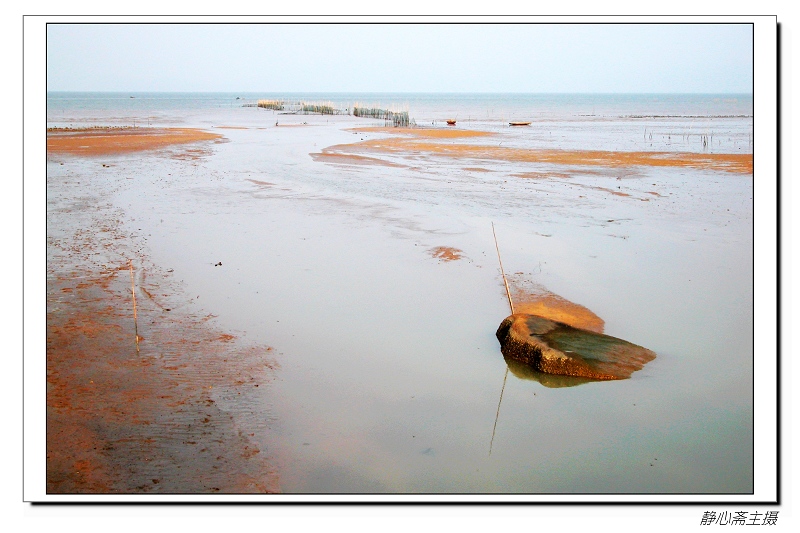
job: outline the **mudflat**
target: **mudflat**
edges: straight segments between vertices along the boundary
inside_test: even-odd
[[[461,121],[454,127],[381,128],[383,122],[351,116],[282,115],[259,108],[158,109],[158,129],[205,132],[201,139],[173,144],[136,143],[151,134],[79,133],[74,150],[49,150],[47,166],[48,282],[48,487],[53,492],[501,493],[749,492],[752,488],[752,400],[740,392],[752,386],[753,179],[748,117],[633,119],[623,112],[604,120],[570,115],[516,129],[499,120]],[[494,332],[510,310],[493,240],[493,223],[516,310],[642,346],[658,356],[624,379],[602,380],[544,374],[503,355]],[[140,352],[136,348],[130,272],[133,263]],[[715,127],[713,148],[698,143],[698,130]],[[56,115],[60,124],[78,123],[69,109]],[[128,139],[131,149],[93,150]],[[643,141],[643,119],[655,139]],[[49,132],[54,142],[74,133]]]

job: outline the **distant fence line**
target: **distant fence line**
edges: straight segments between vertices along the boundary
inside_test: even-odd
[[[284,109],[284,102],[279,100],[258,100],[257,107],[262,108],[276,110],[280,111]]]
[[[331,102],[311,102],[261,99],[257,101],[256,106],[260,108],[284,112],[288,114],[311,114],[334,115],[350,115],[360,117],[367,117],[391,121],[393,126],[408,126],[413,123],[407,110],[385,109],[375,105],[367,106],[357,103],[344,109],[338,108]],[[247,107],[254,107],[253,104],[243,104]]]
[[[373,107],[365,107],[357,105],[354,105],[352,115],[360,117],[368,117],[392,121],[394,126],[409,126],[409,116],[408,111],[395,111]]]

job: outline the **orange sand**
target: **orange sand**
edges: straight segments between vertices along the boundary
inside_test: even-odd
[[[332,146],[329,150],[341,153],[351,153],[355,151],[367,151],[389,153],[425,153],[447,157],[506,161],[617,168],[644,166],[686,167],[746,174],[753,174],[753,154],[707,154],[683,152],[620,152],[593,150],[554,150],[532,149],[466,144],[452,144],[433,142],[426,139],[444,139],[486,136],[488,132],[457,130],[441,130],[380,128],[375,130],[411,136],[369,140],[353,144]]]
[[[247,460],[259,450],[231,421],[228,413],[219,409],[210,394],[214,387],[239,393],[243,387],[267,383],[276,365],[270,358],[271,347],[237,347],[234,336],[214,330],[196,317],[186,315],[159,304],[159,297],[141,287],[144,297],[139,300],[139,324],[141,353],[134,350],[129,278],[124,274],[86,271],[82,273],[80,284],[62,275],[48,282],[56,292],[70,287],[72,298],[58,302],[58,311],[47,311],[47,385],[46,480],[48,493],[140,493],[168,491],[232,493],[276,492],[278,479],[264,456]]]
[[[433,248],[427,251],[435,258],[437,258],[441,261],[447,262],[461,259],[462,257],[463,251],[455,248],[443,246],[439,246]]]
[[[196,129],[186,128],[171,128],[167,129],[153,128],[89,128],[79,129],[50,130],[47,134],[47,153],[56,153],[91,156],[159,149],[172,145],[214,140],[221,139],[222,135],[211,133]]]

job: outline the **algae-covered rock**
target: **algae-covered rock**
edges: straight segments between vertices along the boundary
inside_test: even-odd
[[[518,313],[505,318],[496,333],[501,345],[501,351],[505,357],[525,363],[537,371],[549,374],[581,377],[600,380],[625,379],[656,357],[655,353],[645,348],[614,337],[573,327],[566,324],[529,314]]]

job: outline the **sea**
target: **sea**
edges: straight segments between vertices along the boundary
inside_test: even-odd
[[[193,93],[172,92],[158,93],[124,92],[47,92],[47,119],[49,125],[63,125],[69,121],[114,119],[125,121],[143,117],[155,122],[172,119],[175,111],[189,112],[257,105],[258,100],[273,100],[291,103],[329,103],[338,111],[351,109],[356,105],[408,112],[411,118],[420,124],[451,119],[468,123],[504,123],[508,121],[568,119],[581,120],[592,118],[619,119],[685,119],[690,122],[714,119],[749,119],[752,125],[753,109],[753,94],[604,94],[446,93]]]

